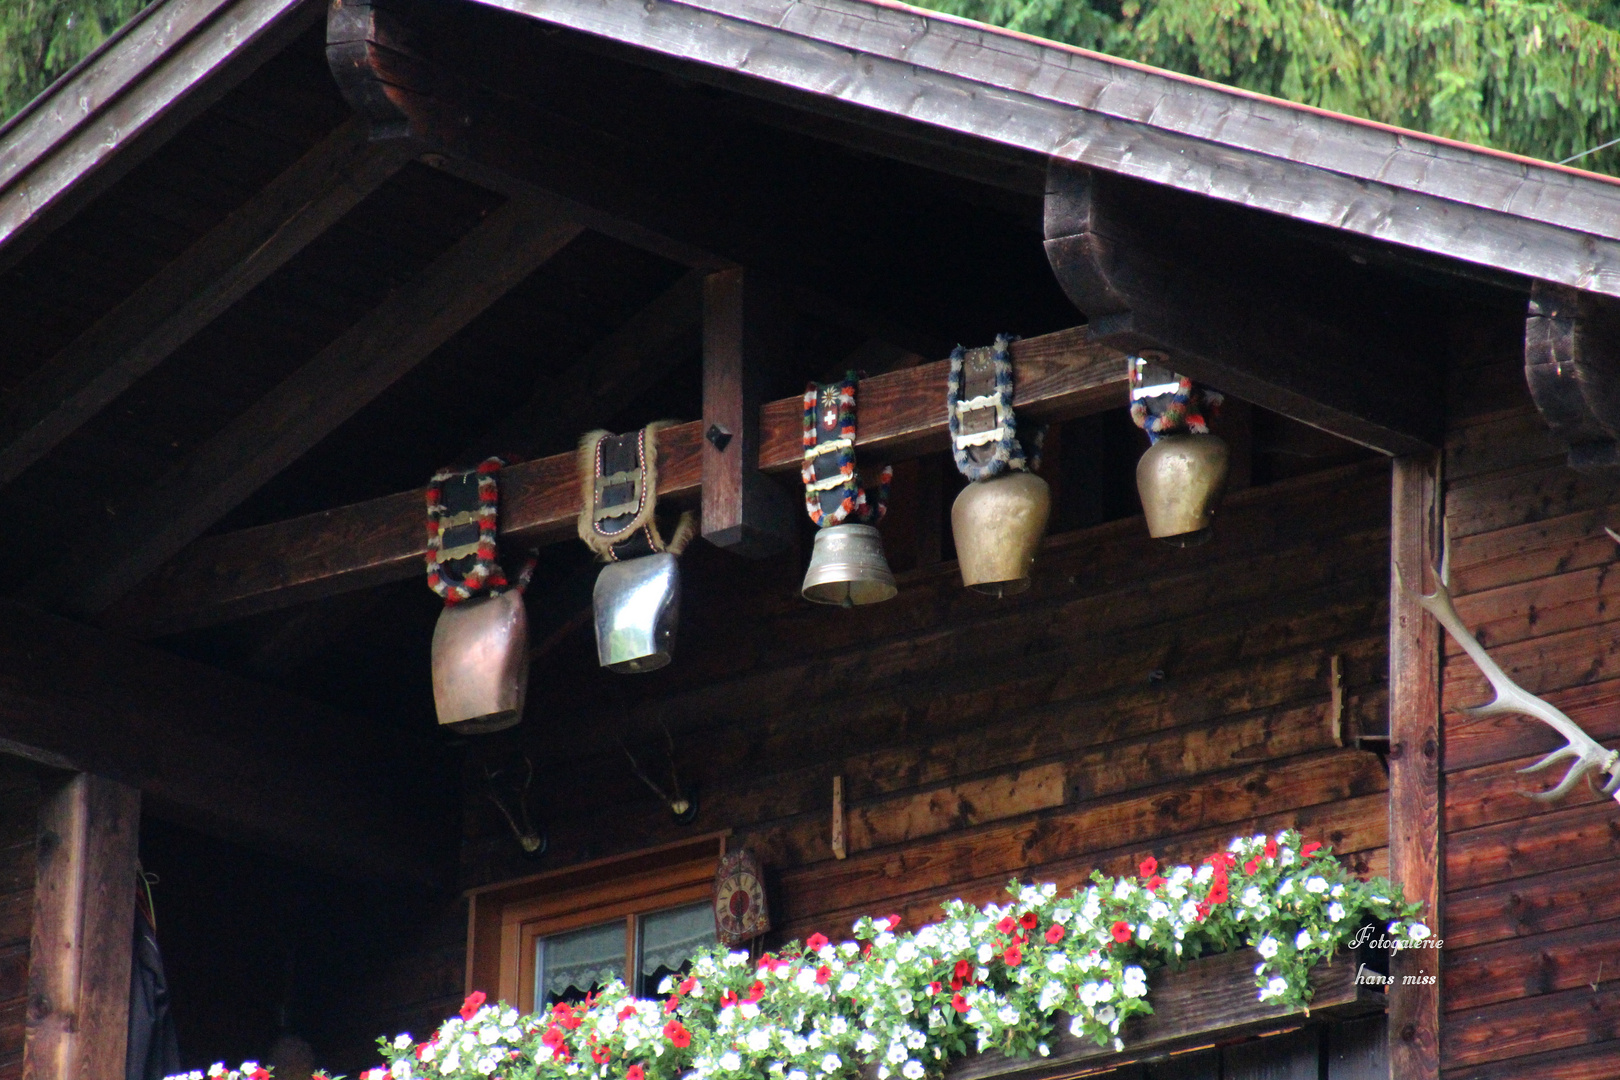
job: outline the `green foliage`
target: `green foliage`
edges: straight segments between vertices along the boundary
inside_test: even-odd
[[[1620,0],[920,0],[937,9],[1267,94],[1431,133],[1557,161],[1620,136]],[[1620,147],[1582,157],[1581,167],[1620,173]]]
[[[118,27],[144,6],[149,0],[0,0],[0,119],[8,118],[108,37]]]

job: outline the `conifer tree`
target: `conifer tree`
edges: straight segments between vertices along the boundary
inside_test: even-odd
[[[147,0],[0,0],[0,119],[9,117],[96,47],[146,4]]]

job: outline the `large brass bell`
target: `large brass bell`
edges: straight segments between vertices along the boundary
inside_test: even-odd
[[[510,727],[522,719],[529,669],[526,611],[521,590],[512,589],[495,596],[481,596],[444,608],[439,617],[431,644],[431,672],[438,723],[469,733],[486,733]]]
[[[1017,471],[970,483],[956,498],[951,511],[952,529],[964,585],[997,598],[1027,591],[1034,558],[1045,531],[1051,507],[1050,488],[1042,478],[1026,471]]]
[[[1211,517],[1223,491],[1228,471],[1229,455],[1226,443],[1217,436],[1209,434],[1174,434],[1160,437],[1143,455],[1137,466],[1137,484],[1149,534],[1179,547],[1199,545],[1209,538]]]
[[[884,556],[879,531],[873,526],[861,524],[839,524],[820,529],[815,535],[811,559],[802,587],[802,594],[806,600],[847,607],[885,601],[897,595],[895,580]]]
[[[648,672],[663,667],[671,661],[678,618],[680,587],[676,554],[667,551],[607,564],[600,572],[593,590],[595,633],[600,666],[624,673]]]

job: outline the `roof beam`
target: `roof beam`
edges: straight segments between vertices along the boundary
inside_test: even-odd
[[[1352,263],[1307,250],[1286,250],[1263,239],[1245,212],[1223,208],[1221,214],[1191,215],[1162,189],[1055,160],[1049,174],[1046,201],[1046,250],[1055,275],[1098,339],[1132,354],[1159,353],[1175,371],[1346,439],[1393,455],[1420,452],[1438,444],[1441,433],[1443,354],[1432,339],[1436,320],[1409,317],[1385,280],[1369,276]]]
[[[18,390],[0,428],[0,485],[14,479],[313,241],[404,165],[412,153],[407,143],[369,143],[364,123],[347,121],[27,379]]]
[[[140,637],[158,636],[413,576],[421,572],[423,547],[421,492],[409,491],[308,516],[199,540],[101,619],[103,623]],[[1018,406],[1025,416],[1056,421],[1122,406],[1125,392],[1124,353],[1094,341],[1084,326],[1013,344]],[[944,392],[949,361],[938,361],[863,379],[859,385],[860,419],[858,446],[892,460],[945,449],[949,445]],[[516,546],[539,546],[574,537],[580,502],[576,455],[572,451],[508,467],[502,474],[502,541]],[[701,489],[703,424],[694,420],[659,432],[659,496],[694,502]],[[797,473],[802,463],[802,398],[796,396],[770,402],[761,409],[759,467],[769,473]]]
[[[253,844],[341,874],[427,882],[439,879],[453,852],[455,778],[443,772],[433,746],[402,733],[359,723],[322,705],[7,600],[0,603],[0,749],[54,766],[89,772],[141,789],[146,806],[160,815],[228,839]]]
[[[320,9],[306,0],[160,0],[137,14],[90,58],[0,127],[0,270],[10,267],[61,221],[99,194],[311,25]]]
[[[53,602],[81,612],[99,612],[134,587],[251,494],[348,419],[576,237],[584,228],[547,201],[520,198],[502,205],[430,265],[216,435],[199,446],[152,488],[125,496],[108,526],[85,537],[64,559],[61,573],[47,589]]]
[[[1613,212],[1615,179],[1289,103],[916,8],[851,0],[671,0],[649,5],[639,0],[474,0],[545,23],[579,31],[622,53],[633,48],[637,61],[748,94],[875,125],[892,117],[920,138],[933,133],[940,146],[961,135],[1053,157],[1231,203],[1514,274],[1620,297],[1620,226]]]

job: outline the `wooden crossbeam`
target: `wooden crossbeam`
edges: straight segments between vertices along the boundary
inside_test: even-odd
[[[80,613],[101,611],[157,569],[258,488],[324,438],[575,238],[584,228],[545,200],[515,199],[496,210],[434,262],[187,458],[150,490],[130,494],[105,531],[89,535],[67,558],[68,573],[48,588],[55,602]],[[60,582],[78,582],[64,593]]]
[[[25,381],[0,427],[0,484],[15,478],[304,248],[403,166],[411,155],[407,143],[369,143],[365,125],[353,120],[343,124]]]
[[[456,787],[435,745],[405,733],[363,724],[328,707],[14,602],[0,600],[0,750],[56,767],[96,774],[140,790],[144,812],[344,875],[430,883],[453,860]]]
[[[141,638],[157,636],[400,579],[422,572],[423,533],[421,493],[409,491],[304,517],[199,540],[99,621]],[[1029,417],[1057,421],[1121,406],[1125,400],[1125,354],[1093,341],[1086,328],[1080,327],[1015,343],[1013,348],[1018,408]],[[896,460],[946,448],[948,439],[945,406],[946,360],[866,378],[859,384],[859,446],[870,459]],[[580,497],[573,452],[512,466],[502,473],[502,542],[511,550],[566,540],[574,535]],[[702,423],[694,420],[659,433],[660,496],[694,502],[701,488]],[[770,402],[761,409],[759,462],[763,472],[797,472],[802,460],[802,404],[799,396]]]

